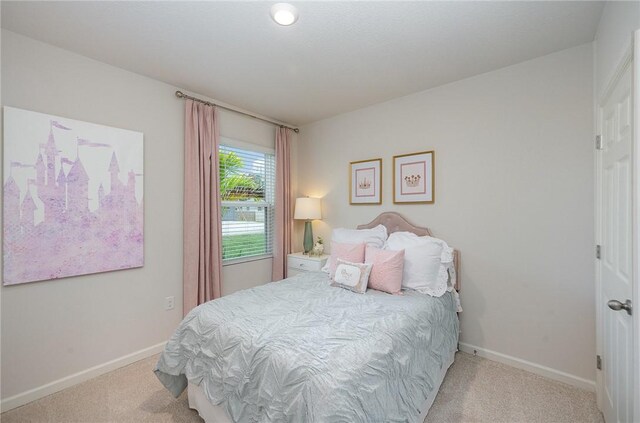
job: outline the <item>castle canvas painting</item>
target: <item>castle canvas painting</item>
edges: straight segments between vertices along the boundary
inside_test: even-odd
[[[104,126],[8,107],[4,107],[3,219],[3,284],[8,285],[144,266],[143,211],[143,133]]]

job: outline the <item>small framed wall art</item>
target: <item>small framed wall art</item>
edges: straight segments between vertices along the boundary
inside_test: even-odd
[[[370,159],[368,160],[358,161],[350,163],[350,204],[355,205],[378,204],[382,204],[381,191],[381,185],[382,179],[381,175],[382,169],[382,159]]]
[[[393,201],[395,204],[416,203],[433,203],[435,198],[435,192],[434,151],[421,152],[395,156],[393,158]]]

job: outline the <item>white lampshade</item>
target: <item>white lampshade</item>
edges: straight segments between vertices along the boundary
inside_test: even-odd
[[[296,199],[295,208],[294,219],[299,220],[314,220],[321,219],[321,199],[317,198],[302,197]]]

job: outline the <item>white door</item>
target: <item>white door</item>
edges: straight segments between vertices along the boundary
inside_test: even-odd
[[[633,257],[632,237],[633,139],[634,116],[633,111],[633,60],[628,60],[618,73],[607,96],[600,105],[599,124],[602,145],[598,162],[601,191],[599,196],[600,206],[599,220],[601,252],[600,275],[601,291],[599,297],[600,304],[602,352],[601,405],[607,423],[631,422],[633,418],[633,376],[634,368],[633,357],[634,339],[632,313]]]

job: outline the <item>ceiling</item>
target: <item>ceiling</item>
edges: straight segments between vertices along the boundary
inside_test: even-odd
[[[270,19],[269,9],[273,2],[2,2],[2,27],[7,29],[238,107],[292,124],[303,124],[486,72],[591,41],[595,35],[603,4],[599,2],[294,2],[300,13],[299,21],[291,27],[280,27]]]

